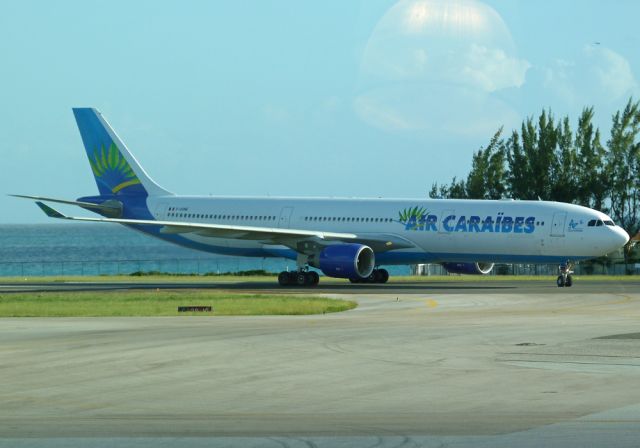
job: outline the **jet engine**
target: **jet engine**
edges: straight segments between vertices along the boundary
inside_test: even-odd
[[[314,267],[319,268],[326,276],[341,278],[367,278],[372,272],[375,266],[375,256],[373,250],[369,247],[365,245],[355,244],[339,244],[326,247],[316,255],[309,257],[309,264]]]
[[[485,275],[490,273],[494,266],[494,263],[474,262],[470,263],[441,263],[444,268],[450,273],[464,274],[475,275]]]

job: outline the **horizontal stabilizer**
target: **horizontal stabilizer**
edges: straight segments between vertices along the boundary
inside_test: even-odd
[[[54,218],[58,218],[67,219],[67,216],[66,216],[49,206],[40,201],[35,201],[39,208],[40,208],[44,211],[47,216]]]
[[[68,200],[53,198],[37,196],[24,195],[10,194],[9,196],[20,198],[30,199],[38,201],[43,201],[71,205],[75,205],[98,213],[108,217],[118,217],[122,215],[122,204],[118,201],[108,200],[101,204],[96,204],[88,202]]]

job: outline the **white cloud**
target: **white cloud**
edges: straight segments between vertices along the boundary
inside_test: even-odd
[[[266,104],[263,109],[263,114],[266,120],[270,123],[276,125],[285,125],[289,124],[291,120],[291,116],[288,110],[284,107],[272,104]]]
[[[352,105],[359,117],[369,125],[392,131],[421,130],[439,134],[448,133],[485,136],[494,132],[499,126],[512,123],[519,116],[509,105],[493,94],[505,89],[522,87],[531,64],[527,60],[517,57],[510,33],[500,15],[485,3],[475,0],[399,0],[381,19],[370,36],[361,61],[359,83],[360,93]]]
[[[322,101],[322,109],[328,112],[334,112],[340,109],[340,108],[342,104],[342,99],[339,97],[334,95],[326,98]]]
[[[489,48],[480,45],[472,44],[463,60],[460,76],[466,83],[490,92],[509,87],[521,87],[525,81],[525,75],[531,64],[526,60],[508,56],[503,50],[494,48]]]
[[[484,138],[491,135],[503,124],[508,128],[517,126],[521,117],[507,104],[491,95],[476,89],[467,89],[460,87],[448,88],[435,85],[415,85],[410,88],[399,84],[368,90],[355,99],[354,108],[359,117],[368,124],[389,131],[411,131],[432,132],[438,135],[451,134]]]
[[[591,63],[591,70],[603,89],[615,98],[619,99],[632,93],[638,89],[638,84],[631,70],[629,62],[621,55],[605,47],[597,47],[589,46],[584,49],[585,54],[587,55]]]
[[[543,86],[564,102],[574,107],[581,107],[587,104],[616,104],[632,95],[637,95],[640,89],[628,61],[620,54],[606,47],[589,45],[584,47],[572,60],[562,59],[557,59],[548,67],[543,67],[544,77]]]
[[[395,109],[395,107],[387,103],[385,98],[375,94],[363,94],[355,99],[354,106],[357,114],[368,124],[386,130],[393,131],[415,129],[419,127],[415,124],[410,123],[403,113]]]

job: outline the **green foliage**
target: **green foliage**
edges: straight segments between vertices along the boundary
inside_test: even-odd
[[[640,200],[640,144],[637,140],[640,132],[640,103],[634,102],[630,99],[621,114],[620,110],[613,116],[611,134],[607,144],[609,150],[608,154],[607,177],[610,183],[609,187],[611,192],[610,197],[612,217],[632,235],[640,230],[640,226],[638,220]]]
[[[577,153],[577,160],[575,169],[576,179],[575,202],[582,205],[600,210],[606,211],[605,202],[609,190],[607,175],[605,168],[605,150],[600,141],[600,131],[592,123],[594,113],[593,108],[585,108],[580,116],[574,142]]]
[[[467,178],[466,185],[466,193],[465,197],[473,199],[502,199],[506,192],[505,179],[505,145],[501,136],[504,128],[500,128],[494,135],[486,149],[481,148],[473,155],[472,168]]]
[[[578,204],[610,213],[616,222],[633,236],[640,230],[640,103],[630,98],[625,108],[612,117],[611,135],[605,147],[601,142],[601,132],[593,125],[594,111],[592,107],[584,108],[578,120],[576,132],[571,129],[569,116],[556,121],[551,111],[543,110],[537,120],[530,117],[523,121],[519,130],[513,130],[508,138],[503,137],[503,128],[498,129],[491,139],[488,146],[473,153],[471,169],[465,181],[454,178],[450,184],[433,184],[429,194],[431,198],[501,199],[507,197],[523,200],[543,199]]]

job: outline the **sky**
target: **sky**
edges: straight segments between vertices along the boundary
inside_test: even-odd
[[[0,224],[50,222],[32,202],[6,196],[13,193],[73,199],[98,193],[70,108],[97,107],[155,181],[176,194],[264,196],[426,197],[433,183],[467,175],[473,152],[486,145],[498,128],[515,129],[526,118],[549,108],[556,117],[570,116],[574,127],[582,107],[594,106],[597,124],[607,139],[612,114],[623,107],[631,95],[640,99],[640,40],[636,32],[640,1],[499,0],[327,0],[320,2],[293,0],[139,1],[61,1],[4,0],[0,5],[0,154]]]

